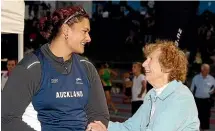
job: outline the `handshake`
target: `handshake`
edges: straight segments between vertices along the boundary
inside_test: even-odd
[[[107,128],[106,127],[102,122],[98,121],[93,121],[95,122],[91,122],[87,127],[86,131],[107,131]]]

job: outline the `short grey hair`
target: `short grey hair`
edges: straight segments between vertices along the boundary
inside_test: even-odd
[[[210,65],[205,63],[201,65],[201,69],[204,68],[210,69]]]

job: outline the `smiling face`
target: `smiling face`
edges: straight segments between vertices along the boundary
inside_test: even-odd
[[[145,68],[146,78],[149,82],[151,84],[158,87],[163,87],[161,86],[175,80],[183,82],[186,80],[188,62],[186,56],[181,49],[177,47],[177,45],[172,41],[158,40],[154,43],[149,44],[144,47],[144,53],[147,59],[146,60],[143,64],[142,66]]]
[[[70,48],[72,52],[77,53],[82,53],[84,52],[84,48],[85,44],[91,41],[91,39],[89,35],[90,27],[90,23],[88,18],[83,18],[80,22],[76,23],[75,23],[70,27],[71,26],[67,26],[68,35],[67,43],[69,48]]]
[[[155,84],[158,82],[156,81],[160,81],[158,80],[169,78],[165,76],[169,75],[168,74],[163,72],[162,69],[162,68],[159,61],[159,57],[161,53],[162,52],[158,49],[154,51],[150,54],[149,55],[142,65],[144,67],[145,71],[146,80],[150,83]]]

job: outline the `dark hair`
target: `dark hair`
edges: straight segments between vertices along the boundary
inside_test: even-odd
[[[68,24],[70,26],[81,21],[84,18],[89,18],[88,14],[85,11],[81,6],[71,6],[73,7],[68,7],[55,10],[52,15],[45,17],[41,18],[39,24],[39,29],[41,34],[44,38],[49,40],[50,41],[54,39],[57,35],[58,34],[60,29],[63,24]]]
[[[8,58],[7,62],[10,61],[14,61],[16,65],[18,62],[19,61],[15,58]]]

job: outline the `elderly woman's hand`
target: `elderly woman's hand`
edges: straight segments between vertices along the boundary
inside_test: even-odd
[[[106,127],[105,126],[102,122],[98,121],[93,122],[95,123],[90,123],[87,128],[86,131],[107,131]]]

